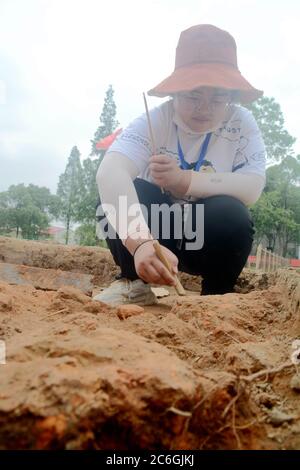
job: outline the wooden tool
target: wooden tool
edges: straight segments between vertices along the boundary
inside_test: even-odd
[[[147,118],[148,123],[149,131],[151,142],[153,155],[155,155],[156,151],[156,146],[155,144],[153,132],[148,107],[145,93],[143,93],[143,95],[145,107]],[[161,188],[161,191],[164,195],[164,190],[165,189]]]
[[[164,265],[172,275],[175,279],[175,286],[174,286],[178,294],[182,296],[186,295],[185,291],[176,274],[173,273],[172,268],[169,262],[163,253],[163,252],[159,243],[157,240],[154,240],[153,244],[157,255]]]

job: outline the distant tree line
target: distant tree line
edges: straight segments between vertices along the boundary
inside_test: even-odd
[[[58,196],[51,194],[49,189],[31,184],[27,187],[22,184],[10,186],[8,190],[0,193],[0,235],[6,235],[13,234],[17,237],[21,236],[27,239],[38,239],[43,231],[47,229],[51,220],[59,215],[60,201]]]
[[[77,239],[81,245],[97,245],[96,232],[95,211],[98,194],[96,183],[96,173],[105,151],[96,148],[97,142],[113,132],[118,125],[116,118],[116,106],[114,100],[114,90],[110,84],[106,92],[103,108],[100,116],[99,123],[91,143],[91,149],[90,156],[81,161],[79,149],[75,145],[71,150],[64,173],[60,175],[56,195],[52,195],[49,189],[36,186],[31,184],[27,187],[23,184],[11,186],[7,191],[0,193],[0,235],[11,235],[28,239],[38,239],[44,234],[51,221],[58,219],[65,224],[65,243],[69,243],[70,228],[74,223],[81,224],[76,230]]]
[[[262,196],[251,209],[256,231],[255,238],[256,245],[263,241],[265,246],[285,257],[296,257],[295,247],[300,246],[300,155],[294,155],[293,146],[296,139],[290,135],[284,127],[284,117],[279,105],[273,98],[262,97],[249,107],[257,121],[263,135],[267,153],[267,173],[266,184]]]

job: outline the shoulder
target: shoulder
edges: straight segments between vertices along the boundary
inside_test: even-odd
[[[117,138],[113,143],[109,150],[114,151],[122,152],[127,154],[135,149],[136,153],[143,151],[149,154],[152,152],[152,143],[149,131],[149,125],[147,116],[145,112],[130,122],[129,124]],[[165,102],[160,105],[149,110],[150,120],[156,146],[159,146],[167,132],[168,123],[172,112],[169,102]]]
[[[249,109],[243,106],[234,104],[235,105],[231,105],[231,111],[229,121],[239,121],[241,125],[244,129],[246,128],[253,129],[257,129],[257,123],[253,114]]]

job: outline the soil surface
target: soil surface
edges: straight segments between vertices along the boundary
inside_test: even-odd
[[[292,342],[300,336],[300,275],[294,270],[285,270],[271,275],[245,270],[238,281],[235,293],[218,296],[201,296],[201,279],[181,273],[181,280],[187,291],[186,297],[178,297],[172,288],[168,288],[170,295],[159,299],[158,305],[143,308],[135,306],[113,307],[94,301],[80,290],[70,286],[63,286],[58,289],[36,288],[30,285],[15,285],[0,281],[0,339],[6,348],[6,364],[0,364],[0,449],[300,449],[300,376],[291,361]],[[107,249],[70,247],[0,238],[0,258],[3,262],[93,275],[94,293],[107,286],[118,272]]]

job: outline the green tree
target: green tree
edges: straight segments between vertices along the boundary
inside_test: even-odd
[[[273,163],[279,160],[280,161],[286,157],[293,154],[293,145],[296,139],[290,135],[284,127],[284,118],[280,106],[273,97],[261,97],[256,101],[247,106],[252,112],[262,133],[265,144],[266,145],[267,159],[269,163]]]
[[[76,229],[75,234],[76,239],[77,239],[79,244],[81,245],[88,246],[93,246],[98,245],[96,237],[95,228],[94,224],[84,224],[82,225]]]
[[[287,256],[288,244],[291,242],[299,243],[300,213],[299,209],[300,203],[299,199],[300,195],[300,155],[295,156],[297,157],[288,156],[283,159],[280,163],[269,168],[267,172],[268,178],[267,180],[266,191],[275,191],[279,194],[278,206],[286,211],[288,214],[286,219],[279,234],[282,246],[282,252],[283,256]]]
[[[48,188],[35,186],[31,184],[27,187],[23,184],[13,185],[5,192],[0,193],[0,232],[3,234],[8,234],[13,231],[15,231],[17,238],[21,232],[23,238],[34,239],[39,238],[40,232],[48,227],[50,219],[56,216],[57,198],[51,194]]]
[[[82,181],[82,168],[80,158],[80,154],[78,149],[75,145],[71,151],[64,173],[60,175],[57,191],[57,195],[60,201],[59,210],[59,215],[66,225],[66,236],[65,243],[68,245],[70,228],[71,223],[79,221],[79,206],[81,202],[83,186]]]
[[[28,191],[31,199],[34,205],[39,208],[43,212],[49,215],[49,217],[58,217],[59,211],[59,198],[55,195],[51,194],[48,188],[36,186],[31,183],[28,187]]]
[[[267,182],[265,190],[270,191],[279,190],[282,195],[284,207],[287,208],[289,203],[290,195],[290,191],[296,184],[296,186],[300,184],[300,154],[295,157],[291,156],[287,156],[278,164],[271,166],[267,171]]]
[[[99,161],[102,159],[105,152],[104,150],[97,149],[96,146],[97,142],[103,138],[111,134],[115,130],[119,123],[116,119],[116,105],[114,99],[114,91],[112,85],[109,85],[105,96],[103,108],[100,117],[100,124],[95,132],[94,137],[91,141],[92,146],[90,156],[97,156]]]
[[[41,231],[46,229],[49,225],[49,219],[46,213],[43,213],[36,205],[30,204],[25,207],[21,208],[15,212],[16,225],[20,227],[22,232],[22,237],[28,239],[38,239]]]
[[[256,241],[258,245],[265,236],[268,242],[268,246],[274,251],[276,245],[281,247],[280,252],[283,256],[287,255],[288,242],[299,242],[299,232],[300,226],[296,221],[292,210],[280,207],[281,194],[277,191],[263,193],[259,200],[251,209],[256,231]]]
[[[12,225],[11,216],[8,209],[8,192],[1,192],[0,195],[0,235],[7,234],[13,229]]]
[[[267,238],[269,246],[274,249],[276,245],[283,257],[288,255],[288,245],[292,242],[296,244],[300,244],[300,155],[295,157],[287,156],[278,164],[272,166],[267,169],[267,183],[263,194],[256,204],[251,208],[256,230],[256,240],[258,244],[264,236]]]
[[[99,197],[98,190],[96,182],[96,175],[99,164],[98,159],[85,158],[82,164],[82,198],[79,204],[79,219],[81,223],[95,224],[95,220],[96,204]]]
[[[79,209],[79,221],[94,227],[94,233],[96,230],[95,213],[96,209],[96,205],[99,198],[98,190],[96,182],[96,174],[99,166],[103,158],[105,151],[97,149],[96,145],[98,141],[114,132],[119,123],[116,119],[116,105],[114,101],[114,90],[110,84],[105,95],[104,103],[100,117],[100,124],[95,132],[93,140],[91,140],[92,146],[90,156],[84,160],[82,165],[83,171],[83,178],[82,176],[83,186],[82,197]]]

